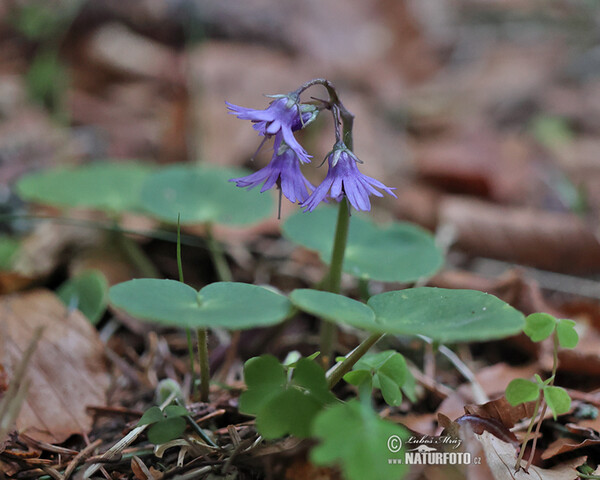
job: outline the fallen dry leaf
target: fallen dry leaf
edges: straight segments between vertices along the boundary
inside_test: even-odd
[[[27,374],[31,383],[25,402],[16,421],[17,429],[35,440],[52,443],[61,443],[73,434],[87,433],[92,425],[92,420],[86,412],[87,405],[104,405],[109,379],[103,357],[103,348],[96,331],[79,311],[70,312],[53,293],[45,290],[37,290],[23,294],[0,297],[0,361],[10,377],[37,327],[44,326],[44,333],[30,362]]]
[[[551,480],[574,480],[578,478],[578,473],[575,468],[581,465],[585,460],[581,457],[573,459],[558,465],[551,469],[544,469],[534,466],[530,466],[528,474],[522,469],[515,473],[514,467],[517,459],[517,452],[514,446],[509,443],[504,442],[487,431],[477,437],[482,444],[488,466],[495,480],[532,480],[536,479]],[[521,465],[525,466],[526,462],[523,459]]]

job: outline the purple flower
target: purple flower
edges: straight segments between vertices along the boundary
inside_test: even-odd
[[[235,182],[238,187],[248,187],[249,190],[264,182],[264,184],[261,189],[261,193],[271,188],[277,184],[287,199],[294,203],[297,201],[304,201],[309,197],[307,186],[312,190],[315,188],[302,174],[299,167],[299,163],[296,152],[283,142],[281,144],[274,154],[271,161],[267,166],[248,176],[229,180]]]
[[[372,208],[368,196],[372,194],[379,197],[384,195],[373,187],[376,187],[395,197],[393,190],[377,180],[360,173],[356,164],[359,161],[353,153],[347,149],[345,145],[339,142],[328,156],[329,169],[325,179],[312,193],[308,199],[301,204],[305,212],[314,210],[320,202],[326,200],[327,194],[331,189],[330,197],[339,201],[345,195],[350,203],[356,210],[368,211]]]
[[[244,120],[250,120],[256,124],[252,127],[265,137],[276,136],[275,150],[277,151],[282,139],[286,142],[302,162],[306,163],[310,162],[310,157],[296,140],[292,132],[301,129],[316,118],[318,110],[314,105],[302,104],[298,103],[298,96],[293,94],[287,95],[276,95],[266,110],[258,110],[242,107],[226,102],[231,113]]]

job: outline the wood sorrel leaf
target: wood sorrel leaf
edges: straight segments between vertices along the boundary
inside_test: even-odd
[[[465,342],[491,340],[517,334],[523,327],[523,315],[506,303],[492,295],[472,290],[458,290],[424,287],[382,293],[369,298],[368,305],[375,311],[377,329],[383,333],[416,335],[422,334],[440,342]]]
[[[291,312],[291,304],[287,298],[263,287],[238,282],[218,282],[207,285],[198,292],[191,287],[177,281],[162,279],[136,279],[113,286],[109,292],[110,301],[114,306],[122,309],[132,316],[166,325],[190,328],[219,327],[234,330],[245,329],[273,325],[283,321]]]
[[[571,405],[571,400],[567,392],[563,388],[554,386],[546,386],[543,390],[545,400],[552,412],[555,420],[556,420],[557,416],[568,412]]]
[[[178,417],[165,418],[151,426],[148,431],[148,438],[150,442],[156,445],[164,444],[181,436],[185,430],[186,426],[186,420],[179,415]]]
[[[53,205],[60,207],[81,207],[108,211],[115,213],[126,211],[135,211],[140,209],[140,194],[143,182],[154,168],[146,164],[134,162],[110,162],[106,161],[74,167],[60,167],[24,175],[17,183],[17,192],[24,200]]]
[[[556,319],[552,315],[545,313],[533,313],[526,317],[525,322],[524,333],[534,342],[539,342],[549,337],[553,332],[556,325]]]
[[[391,406],[396,406],[401,404],[402,400],[402,392],[403,390],[412,401],[416,400],[414,389],[415,385],[415,381],[407,367],[406,362],[403,356],[397,352],[390,350],[374,354],[368,354],[361,358],[355,365],[352,371],[345,375],[344,378],[347,382],[356,385],[360,385],[365,382],[373,382],[373,387],[381,390],[384,400]]]
[[[160,421],[164,419],[164,416],[161,410],[158,406],[153,406],[147,410],[142,416],[137,424],[138,426],[148,424],[152,424]]]
[[[406,471],[405,464],[390,464],[388,460],[392,458],[403,459],[404,448],[400,448],[409,435],[405,429],[398,425],[383,420],[366,404],[352,400],[347,403],[330,406],[317,416],[312,429],[313,435],[321,440],[320,444],[311,451],[310,456],[312,462],[318,465],[339,466],[345,478],[352,480],[377,479],[401,479]]]
[[[240,396],[240,412],[256,415],[256,425],[259,432],[266,438],[277,438],[289,433],[301,437],[309,437],[311,432],[310,427],[315,416],[326,405],[335,401],[333,394],[329,391],[324,371],[314,361],[303,358],[297,362],[292,374],[290,382],[288,381],[284,366],[279,363],[276,358],[270,355],[265,355],[248,360],[245,365],[244,374],[247,390]]]
[[[347,324],[355,327],[369,330],[376,329],[375,315],[371,308],[360,302],[338,294],[310,289],[296,289],[290,295],[291,302],[299,309],[331,322]]]
[[[525,379],[517,378],[510,382],[505,391],[506,398],[511,405],[515,406],[524,403],[536,400],[539,396],[540,386],[536,383]]]
[[[77,308],[89,319],[92,324],[96,324],[100,320],[106,309],[108,302],[108,284],[106,278],[100,271],[94,270],[88,270],[68,280],[57,289],[57,294],[66,306],[72,308]]]
[[[412,224],[395,222],[385,225],[379,226],[372,222],[368,216],[358,214],[351,218],[343,268],[344,272],[358,277],[382,281],[409,282],[431,274],[438,270],[443,262],[443,255],[436,246],[433,237],[424,230]],[[283,234],[291,241],[318,252],[323,262],[328,263],[331,259],[331,254],[336,221],[337,209],[325,207],[310,213],[299,212],[289,217],[282,226]]]
[[[556,326],[556,331],[558,338],[559,343],[561,347],[566,348],[575,348],[577,345],[579,340],[579,336],[574,328],[577,322],[569,319],[559,319]]]
[[[272,197],[269,193],[260,194],[258,190],[247,191],[228,181],[232,178],[243,176],[250,173],[242,169],[222,168],[198,166],[177,165],[162,169],[148,178],[143,187],[141,197],[143,205],[146,211],[162,221],[175,223],[180,213],[181,224],[205,223],[209,222],[236,225],[247,225],[269,217],[272,213],[274,204]]]

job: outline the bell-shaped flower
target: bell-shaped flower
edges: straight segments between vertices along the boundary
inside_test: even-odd
[[[355,209],[361,211],[370,211],[371,207],[369,196],[374,195],[380,197],[384,196],[377,188],[395,197],[397,196],[392,192],[393,188],[389,188],[379,181],[363,174],[358,169],[357,164],[359,160],[342,142],[338,142],[328,156],[329,169],[325,179],[312,193],[308,199],[301,204],[305,212],[314,210],[320,202],[326,201],[329,192],[330,198],[340,201],[345,196]]]

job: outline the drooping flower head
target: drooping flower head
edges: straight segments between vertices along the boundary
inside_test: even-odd
[[[238,187],[248,187],[249,190],[264,182],[264,184],[261,189],[261,193],[277,185],[285,197],[293,203],[297,201],[302,202],[306,200],[309,195],[307,187],[314,191],[314,187],[303,175],[300,170],[298,158],[296,152],[292,149],[282,140],[271,161],[267,166],[248,176],[229,180],[235,182]]]
[[[330,198],[340,201],[344,195],[355,209],[361,211],[370,211],[371,207],[369,196],[374,195],[380,197],[384,196],[376,187],[395,197],[393,190],[377,180],[361,173],[356,164],[361,161],[340,141],[334,147],[327,157],[329,169],[325,179],[312,193],[308,199],[301,204],[305,212],[314,210],[320,202],[325,200],[330,190]]]
[[[285,95],[272,95],[274,99],[266,109],[258,110],[242,107],[226,102],[231,114],[235,114],[238,118],[254,122],[254,129],[266,137],[275,136],[275,150],[277,151],[282,140],[294,151],[300,160],[305,163],[310,162],[310,157],[294,137],[293,131],[303,128],[315,119],[318,114],[318,108],[313,105],[299,103],[299,97],[295,92]]]

